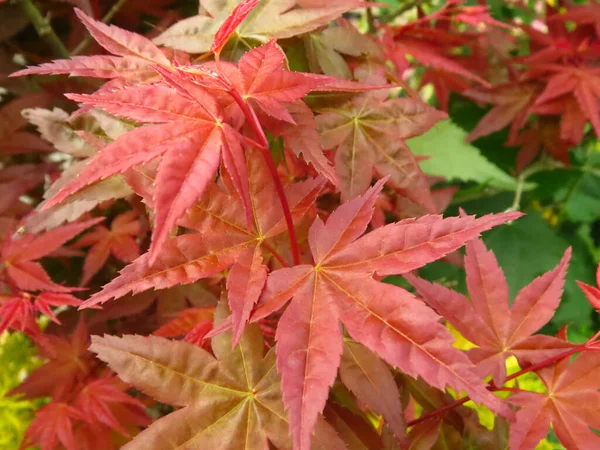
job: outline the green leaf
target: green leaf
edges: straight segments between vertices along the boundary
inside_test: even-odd
[[[507,190],[515,190],[518,183],[516,179],[506,173],[483,157],[478,149],[465,141],[467,133],[449,120],[440,122],[425,134],[407,141],[408,146],[414,154],[421,156],[429,156],[429,159],[420,163],[421,168],[426,174],[436,176],[444,176],[449,180],[472,181],[488,185],[497,188]],[[525,184],[527,189],[533,188],[533,184]]]
[[[569,197],[565,206],[567,214],[570,220],[577,222],[583,222],[590,223],[600,219],[600,177],[590,173],[585,173],[577,184],[576,188]]]

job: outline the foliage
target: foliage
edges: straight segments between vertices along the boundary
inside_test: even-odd
[[[600,132],[598,4],[527,5],[522,2],[388,1],[389,8],[356,0],[270,0],[202,1],[194,12],[186,0],[170,5],[162,0],[71,1],[58,6],[15,0],[32,27],[8,33],[7,44],[18,62],[34,63],[0,79],[12,90],[0,107],[0,182],[3,195],[0,201],[0,333],[10,329],[0,349],[3,414],[12,448],[34,446],[43,450],[178,449],[476,449],[599,448],[600,332],[595,333],[600,302],[597,230],[600,223],[600,154],[596,138]],[[29,48],[25,36],[36,31],[44,46]],[[151,31],[138,15],[142,9],[154,17]],[[61,15],[51,22],[45,12]]]
[[[13,333],[5,332],[0,336],[0,364],[3,369],[0,375],[0,448],[18,448],[28,426],[32,420],[34,411],[40,406],[40,402],[28,400],[7,396],[8,392],[20,384],[27,374],[39,366],[39,360],[35,355],[35,349],[30,343],[26,335],[18,332]]]

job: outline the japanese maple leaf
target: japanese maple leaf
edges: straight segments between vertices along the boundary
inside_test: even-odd
[[[433,68],[427,68],[422,77],[420,83],[420,88],[429,84],[433,86],[436,98],[441,109],[447,113],[450,99],[450,92],[455,92],[462,93],[470,88],[470,84],[467,80],[460,76],[437,69]]]
[[[57,108],[50,110],[39,108],[32,108],[23,111],[23,115],[36,127],[44,139],[48,141],[59,151],[75,158],[86,158],[71,163],[44,193],[44,199],[51,198],[80,173],[87,164],[86,160],[108,145],[108,141],[98,136],[114,139],[133,128],[130,123],[126,123],[97,109],[71,116],[67,112]],[[54,228],[64,223],[74,221],[103,202],[129,196],[134,192],[121,176],[114,176],[85,188],[70,196],[61,204],[42,211],[45,201],[38,205],[36,213],[27,217],[24,227],[27,232],[36,233]]]
[[[39,332],[39,327],[34,318],[34,309],[30,299],[25,295],[0,295],[0,334],[9,328],[14,329],[18,329],[32,335],[34,335]]]
[[[185,336],[185,342],[201,345],[207,333],[211,331],[213,327],[214,306],[209,307],[200,307],[188,308],[177,313],[175,318],[169,321],[156,330],[152,335],[164,337],[174,337]]]
[[[389,59],[393,62],[400,75],[411,65],[405,55],[410,55],[422,65],[438,69],[443,71],[462,76],[471,81],[475,81],[484,86],[490,86],[486,81],[452,59],[451,54],[451,48],[468,44],[468,38],[457,35],[453,35],[445,31],[432,29],[428,27],[421,28],[419,23],[414,22],[408,25],[387,30],[382,41]]]
[[[430,194],[428,183],[414,156],[406,146],[403,140],[422,134],[447,115],[417,100],[404,98],[386,99],[387,92],[362,94],[341,107],[320,109],[321,114],[316,118],[323,145],[326,149],[336,149],[336,171],[342,183],[342,199],[349,200],[363,193],[370,185],[374,170],[382,176],[389,175],[389,184],[410,199],[427,207],[432,213],[435,209]]]
[[[21,290],[34,291],[68,292],[75,289],[54,283],[40,264],[35,261],[55,251],[64,244],[88,228],[100,222],[104,218],[99,218],[60,227],[37,236],[26,234],[18,239],[8,236],[0,250],[0,264],[4,265],[4,270],[10,281]]]
[[[596,273],[596,283],[597,287],[594,287],[585,283],[578,281],[577,282],[579,286],[586,296],[586,297],[590,303],[596,310],[600,311],[600,265],[599,263]]]
[[[369,350],[360,344],[349,340],[345,340],[339,371],[340,377],[345,386],[356,395],[358,400],[383,417],[390,428],[398,438],[405,439],[405,425],[399,391],[389,367],[380,359]]]
[[[102,338],[94,336],[91,349],[126,381],[159,401],[183,408],[158,420],[129,443],[124,449],[165,450],[183,448],[218,448],[222,450],[252,449],[268,450],[270,441],[277,449],[292,449],[291,440],[288,434],[288,423],[281,399],[280,384],[275,365],[275,354],[271,350],[265,357],[263,339],[255,325],[247,328],[238,345],[232,349],[231,335],[224,334],[212,339],[213,356],[197,346],[179,341],[170,341],[163,338],[126,335],[121,338],[107,335]],[[345,449],[345,445],[322,418],[312,440],[314,450]]]
[[[101,424],[117,431],[124,435],[128,436],[129,434],[123,426],[124,423],[115,417],[116,412],[118,416],[118,408],[126,408],[129,413],[127,423],[133,423],[139,426],[144,426],[149,425],[151,421],[145,412],[145,407],[143,403],[127,394],[118,385],[117,380],[109,378],[100,378],[86,383],[77,396],[74,403],[75,407],[84,413],[85,417],[85,421],[94,424]]]
[[[491,374],[496,385],[502,386],[506,377],[506,359],[513,354],[522,365],[535,363],[563,352],[574,346],[567,342],[550,336],[533,334],[551,319],[560,302],[568,263],[571,253],[570,248],[566,251],[561,263],[553,270],[539,277],[521,290],[509,308],[509,303],[507,283],[493,253],[487,250],[482,240],[468,242],[465,263],[467,281],[471,302],[464,296],[443,286],[430,283],[411,275],[405,275],[406,279],[415,287],[426,303],[448,320],[463,336],[479,348],[469,350],[468,355],[477,367],[477,372],[483,377]]]
[[[600,403],[598,388],[600,373],[600,353],[593,351],[584,351],[572,363],[570,358],[566,358],[555,365],[537,372],[547,388],[547,393],[521,392],[509,397],[510,402],[524,407],[517,412],[515,421],[510,428],[510,448],[516,450],[534,449],[541,440],[545,438],[551,425],[559,441],[569,450],[594,450],[600,447],[600,437],[590,428],[599,429]]]
[[[543,69],[549,72],[556,72],[549,77],[548,83],[545,89],[536,100],[536,106],[543,107],[545,103],[554,100],[566,100],[570,97],[575,99],[578,107],[585,119],[591,123],[596,135],[600,136],[600,109],[597,102],[600,98],[600,69],[591,67],[575,67],[571,65],[566,66],[555,64],[538,65],[537,69]],[[565,114],[568,103],[565,103]]]
[[[405,273],[452,252],[483,231],[520,215],[516,214],[493,215],[480,218],[468,217],[442,219],[439,215],[406,220],[379,228],[359,239],[370,222],[375,202],[385,180],[381,181],[362,196],[342,205],[330,215],[326,224],[317,218],[310,229],[308,239],[314,262],[271,272],[257,308],[251,317],[252,322],[258,321],[284,306],[293,297],[278,323],[276,334],[277,367],[282,376],[283,399],[290,416],[290,427],[297,450],[308,450],[311,433],[328,397],[329,388],[335,379],[342,352],[342,337],[338,322],[342,321],[351,337],[377,354],[389,364],[412,376],[419,375],[432,385],[442,389],[447,385],[468,393],[477,402],[484,402],[496,412],[511,415],[504,404],[488,391],[482,381],[473,372],[468,357],[450,345],[453,339],[434,312],[404,289],[374,280],[373,274],[380,276]],[[217,331],[227,327],[225,322]]]
[[[151,85],[137,85],[118,90],[87,95],[68,95],[71,99],[102,108],[118,116],[155,125],[136,129],[124,134],[93,157],[77,178],[62,189],[44,208],[49,208],[86,186],[145,163],[163,154],[157,177],[154,204],[156,212],[150,259],[155,260],[172,227],[200,197],[218,169],[222,154],[224,163],[244,201],[247,221],[251,221],[246,169],[242,147],[242,137],[233,127],[223,121],[222,109],[216,97],[201,85],[233,92],[243,104],[233,106],[244,109],[249,107],[247,102],[256,100],[266,112],[278,116],[285,110],[279,103],[291,103],[315,89],[339,89],[330,83],[338,81],[329,77],[295,73],[279,70],[284,55],[277,49],[277,57],[271,57],[268,52],[276,44],[272,42],[267,45],[246,53],[239,63],[239,69],[232,65],[226,66],[228,74],[222,75],[200,66],[193,68],[199,76],[191,79],[183,76],[178,72],[159,69],[165,81]],[[278,71],[282,83],[270,86],[263,83],[270,80],[268,70]],[[239,79],[231,84],[231,78],[237,74]],[[343,89],[354,84],[346,82]],[[264,62],[268,67],[260,67]],[[242,93],[245,99],[239,99]]]
[[[119,298],[131,292],[137,293],[150,289],[163,289],[177,285],[191,283],[199,279],[213,276],[232,266],[228,277],[229,293],[229,302],[234,314],[236,325],[235,340],[240,336],[242,328],[259,296],[266,278],[265,257],[281,258],[275,250],[278,245],[277,240],[287,230],[276,192],[263,157],[258,151],[250,151],[247,155],[251,203],[253,207],[253,224],[250,229],[240,212],[242,208],[242,200],[236,192],[230,195],[214,184],[210,185],[203,199],[192,208],[180,225],[197,232],[183,235],[167,241],[155,264],[150,266],[148,254],[143,255],[121,271],[120,275],[84,303],[86,307],[105,302],[112,298]],[[324,184],[324,180],[320,177],[291,185],[286,191],[293,219],[297,221],[312,207]],[[208,241],[205,236],[209,229],[211,237]]]
[[[341,16],[344,12],[361,6],[364,2],[356,0],[337,1],[337,3],[312,5],[307,9],[293,8],[296,2],[292,0],[262,0],[236,28],[232,46],[237,51],[247,51],[253,47],[252,43],[258,41],[265,41],[274,38],[288,38],[309,32],[318,28]],[[244,3],[240,0],[225,2],[213,0],[200,0],[200,14],[183,20],[171,27],[153,40],[158,44],[192,53],[203,53],[209,51],[215,38],[216,33],[238,5]]]
[[[531,125],[516,136],[514,144],[520,146],[516,164],[517,172],[520,172],[531,163],[534,159],[542,150],[557,160],[568,166],[568,150],[571,145],[571,141],[566,141],[561,138],[561,132],[559,122],[555,117],[541,116],[536,123]]]
[[[527,83],[513,83],[496,86],[492,88],[477,88],[468,90],[462,93],[462,95],[479,102],[491,103],[495,105],[480,121],[467,138],[468,141],[474,141],[481,137],[503,129],[510,124],[509,142],[514,140],[520,129],[524,126],[538,95],[540,91],[538,83],[532,82]]]
[[[22,129],[28,122],[20,115],[23,109],[35,106],[40,106],[44,104],[49,103],[52,97],[46,93],[29,94],[7,103],[0,107],[0,154],[14,154],[52,151],[51,147],[36,135],[22,130]]]
[[[64,306],[79,306],[82,301],[66,293],[46,292],[42,292],[35,297],[25,292],[20,292],[10,295],[0,295],[0,333],[8,328],[19,329],[31,333],[40,331],[35,321],[38,312],[46,315],[54,322],[60,324],[60,322],[51,309],[51,306],[57,307]]]
[[[111,254],[117,259],[128,264],[140,256],[139,245],[135,239],[139,234],[141,230],[141,225],[135,212],[130,211],[122,214],[114,218],[109,229],[103,225],[99,225],[76,242],[72,247],[79,248],[91,247],[86,253],[83,269],[83,276],[81,284],[86,285],[89,281],[102,267]]]
[[[24,445],[28,446],[39,445],[42,450],[53,450],[57,448],[61,445],[67,450],[79,450],[73,431],[74,421],[82,421],[86,420],[84,413],[70,405],[60,402],[53,401],[36,411],[35,417],[25,433],[24,440]]]
[[[99,106],[109,112],[143,123],[151,123],[156,125],[137,128],[121,136],[92,157],[78,177],[66,186],[43,207],[48,208],[59,203],[72,194],[89,185],[137,166],[163,155],[156,181],[155,200],[156,215],[152,240],[152,259],[156,257],[173,226],[200,197],[213,178],[219,166],[222,152],[229,155],[224,161],[244,160],[239,134],[230,126],[221,122],[220,109],[212,95],[201,87],[187,80],[180,80],[177,90],[168,84],[138,85],[115,91],[89,95],[69,95],[73,99],[95,106]]]
[[[10,395],[22,393],[28,398],[34,398],[52,396],[53,400],[61,401],[68,400],[74,393],[73,388],[90,374],[95,364],[93,357],[87,350],[89,343],[89,336],[85,322],[81,319],[70,337],[45,334],[35,338],[41,353],[48,360],[46,364],[35,370],[17,387],[11,391]]]
[[[152,66],[172,67],[172,57],[159,48],[148,39],[140,35],[112,25],[107,25],[90,17],[78,8],[74,8],[78,17],[98,44],[113,55],[75,56],[69,59],[59,60],[27,68],[14,73],[10,76],[19,76],[39,74],[68,74],[72,76],[92,77],[112,79],[132,83],[146,83],[155,81],[159,78]],[[186,63],[188,59],[177,53],[176,60],[181,63]]]

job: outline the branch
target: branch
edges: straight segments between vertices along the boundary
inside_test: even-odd
[[[600,330],[596,335],[583,344],[577,346],[564,352],[547,359],[541,362],[525,368],[507,377],[505,382],[510,381],[530,372],[536,371],[560,361],[576,353],[587,350],[598,350],[596,338],[600,337]],[[462,405],[470,400],[470,396],[464,396],[443,407],[425,414],[418,418],[407,423],[407,427],[411,427],[442,414],[457,407]],[[490,383],[487,388],[491,392],[512,390],[514,389],[503,387],[497,387]]]
[[[38,8],[33,2],[32,0],[20,0],[19,3],[20,8],[27,17],[36,30],[39,36],[52,50],[57,57],[64,58],[69,58],[70,56],[69,52],[53,29],[48,18],[44,18]]]

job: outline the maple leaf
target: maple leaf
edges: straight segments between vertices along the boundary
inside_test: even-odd
[[[232,65],[219,65],[229,73],[221,77],[211,70],[199,66],[194,68],[195,78],[187,79],[182,73],[159,69],[165,82],[148,85],[130,86],[119,90],[88,95],[67,95],[72,99],[91,105],[100,107],[113,114],[153,126],[141,127],[124,134],[93,157],[78,177],[66,186],[43,207],[47,209],[86,186],[150,161],[159,156],[163,156],[157,177],[154,202],[156,217],[151,249],[151,261],[155,260],[172,227],[200,197],[218,169],[222,152],[225,165],[230,174],[238,173],[233,179],[236,189],[242,194],[247,220],[251,221],[249,199],[241,135],[230,125],[223,122],[222,110],[216,98],[201,85],[245,96],[238,108],[247,109],[249,100],[255,101],[268,113],[278,116],[285,110],[279,103],[290,103],[301,98],[313,89],[364,89],[360,85],[347,82],[338,87],[331,83],[338,81],[329,77],[280,71],[284,55],[271,43],[249,52],[240,60],[239,69]],[[269,76],[269,70],[274,71],[280,82]],[[230,79],[236,79],[235,85],[230,85]],[[213,64],[204,64],[210,69]]]
[[[340,378],[346,387],[355,394],[358,400],[365,404],[376,413],[381,415],[397,437],[403,439],[405,435],[405,425],[399,391],[389,367],[368,349],[358,343],[345,340],[339,371]]]
[[[389,364],[412,376],[420,375],[429,383],[442,389],[448,384],[456,389],[467,391],[476,402],[484,402],[494,410],[510,416],[508,409],[485,388],[484,384],[472,371],[467,356],[450,346],[453,339],[434,312],[405,290],[372,279],[374,272],[381,276],[406,273],[457,249],[484,230],[520,216],[516,214],[493,215],[477,219],[470,217],[442,219],[439,215],[406,220],[379,228],[359,239],[370,222],[375,202],[385,180],[381,180],[361,197],[342,205],[330,215],[326,225],[318,218],[310,229],[308,238],[315,265],[304,264],[271,272],[257,308],[251,317],[252,323],[263,319],[293,299],[279,320],[276,333],[278,370],[282,375],[283,398],[290,417],[290,427],[297,450],[307,450],[309,443],[308,439],[327,398],[330,386],[335,379],[342,352],[342,336],[337,321],[343,322],[351,337],[379,355]],[[227,323],[214,330],[226,329]]]
[[[427,68],[422,77],[420,83],[420,87],[426,86],[428,84],[432,84],[438,104],[443,111],[448,111],[451,91],[462,93],[470,88],[470,83],[462,77],[454,74],[448,73],[439,69]]]
[[[137,437],[123,449],[165,450],[186,447],[193,448],[218,448],[223,450],[254,449],[268,449],[270,441],[279,449],[291,449],[288,425],[281,399],[278,374],[275,368],[275,356],[272,350],[264,357],[262,336],[255,325],[246,329],[238,345],[232,349],[231,335],[225,334],[213,338],[212,347],[215,357],[197,346],[179,341],[171,341],[158,337],[124,336],[120,338],[112,336],[94,337],[91,349],[126,381],[162,402],[183,408],[160,419]],[[313,449],[346,449],[343,443],[322,418],[313,437]]]
[[[306,48],[308,63],[312,72],[322,72],[330,76],[349,80],[353,78],[352,70],[342,55],[350,56],[354,58],[360,58],[370,64],[381,67],[385,64],[385,53],[379,44],[373,37],[363,34],[350,22],[341,18],[336,21],[336,26],[330,26],[319,33],[312,33],[303,40]]]
[[[42,450],[54,450],[59,444],[63,445],[66,450],[79,450],[73,431],[73,421],[82,421],[86,420],[85,415],[79,410],[65,403],[53,401],[37,410],[33,421],[28,428],[24,438],[24,445],[39,445]]]
[[[116,91],[85,96],[71,95],[72,99],[103,108],[109,112],[143,123],[153,123],[157,125],[138,128],[123,135],[92,157],[78,177],[62,189],[44,208],[49,208],[86,186],[144,163],[164,154],[156,181],[155,199],[156,217],[152,245],[152,254],[154,259],[175,223],[200,197],[218,169],[223,148],[234,154],[234,158],[243,158],[239,134],[229,125],[221,123],[219,107],[211,94],[197,85],[185,80],[180,80],[179,89],[186,92],[186,97],[167,85],[140,85]]]
[[[32,336],[39,332],[39,327],[34,319],[34,309],[30,299],[24,295],[0,295],[0,334],[9,328],[16,329],[26,332]]]
[[[598,381],[600,374],[600,354],[595,351],[584,351],[572,363],[570,358],[566,358],[553,366],[536,371],[546,386],[547,392],[542,394],[533,392],[520,392],[511,396],[509,402],[524,407],[516,413],[516,421],[510,426],[510,448],[516,450],[533,449],[547,434],[551,424],[559,441],[569,450],[592,450],[600,447],[600,437],[589,428],[599,428],[598,418],[600,411],[598,407]]]
[[[467,281],[471,302],[464,296],[440,285],[436,285],[411,275],[405,275],[406,279],[415,287],[426,303],[444,317],[468,340],[479,347],[468,351],[468,355],[477,366],[478,373],[483,377],[491,374],[496,385],[501,387],[506,377],[506,359],[514,354],[522,365],[535,363],[565,351],[574,346],[569,343],[550,336],[532,335],[550,320],[559,304],[563,289],[567,266],[571,253],[570,248],[566,251],[561,263],[553,270],[538,278],[521,290],[510,308],[507,283],[493,253],[487,250],[482,240],[468,242],[465,263]]]
[[[250,50],[254,41],[266,41],[273,38],[287,38],[306,33],[318,28],[341,16],[344,12],[361,6],[363,2],[356,0],[349,0],[326,5],[312,5],[307,9],[293,8],[295,1],[291,0],[261,0],[258,4],[239,25],[234,20],[230,25],[237,25],[232,46],[235,50],[234,56],[238,56],[239,49]],[[215,39],[215,35],[219,29],[231,15],[238,5],[245,4],[240,0],[225,2],[210,0],[200,0],[200,14],[183,20],[168,29],[153,41],[158,44],[192,53],[203,53],[209,51]],[[232,30],[228,29],[226,34],[230,35]],[[223,45],[219,39],[219,46]]]
[[[91,247],[86,254],[83,270],[83,277],[80,285],[86,285],[89,281],[101,268],[111,254],[116,258],[122,262],[129,263],[136,259],[140,254],[139,244],[134,240],[139,234],[141,230],[141,225],[135,212],[132,211],[121,214],[114,218],[109,229],[103,225],[99,225],[76,242],[72,247],[79,248]]]
[[[103,138],[115,139],[134,127],[124,122],[99,110],[93,110],[73,116],[58,108],[51,110],[33,108],[22,111],[24,116],[30,123],[34,124],[44,139],[50,142],[59,151],[77,158],[89,158],[109,144]],[[88,163],[84,161],[74,161],[61,173],[60,177],[44,193],[44,200],[36,209],[36,213],[28,217],[24,227],[28,233],[37,233],[54,228],[66,222],[74,221],[104,201],[126,197],[132,194],[132,190],[121,176],[114,176],[83,189],[72,195],[59,205],[41,211],[47,200],[59,192],[61,188],[74,179]],[[93,135],[94,141],[89,137]]]
[[[35,261],[55,251],[62,245],[90,227],[100,222],[104,218],[100,218],[72,224],[56,228],[39,236],[28,234],[17,239],[9,237],[0,249],[0,262],[4,267],[5,272],[14,285],[23,290],[34,291],[68,292],[75,289],[55,284],[40,264]]]
[[[197,327],[208,328],[205,334],[212,329],[213,318],[214,314],[214,307],[195,307],[191,308],[187,308],[177,313],[175,318],[164,324],[153,333],[153,335],[163,337],[177,337],[188,334],[197,329]],[[205,326],[210,323],[210,328]]]
[[[72,76],[106,78],[129,82],[139,82],[146,83],[155,81],[159,78],[152,66],[157,65],[165,67],[172,67],[172,62],[166,53],[146,38],[138,34],[94,20],[78,8],[74,8],[75,13],[98,44],[114,55],[75,56],[69,59],[53,61],[21,70],[10,75],[11,77],[40,74],[68,74]],[[177,53],[178,63],[186,63],[188,59]],[[106,86],[112,86],[108,82]]]
[[[36,321],[37,316],[36,313],[39,312],[46,315],[55,323],[60,324],[60,322],[51,309],[51,306],[59,307],[62,306],[79,306],[82,301],[67,293],[43,292],[34,297],[26,292],[18,292],[11,295],[0,295],[0,316],[2,319],[0,322],[0,334],[8,328],[19,329],[28,333],[34,335],[40,331]]]
[[[592,306],[598,311],[600,311],[600,265],[599,263],[596,273],[596,283],[598,287],[594,287],[585,283],[578,281],[577,282],[579,286]]]
[[[428,16],[423,17],[418,20],[408,24],[387,29],[382,38],[382,42],[388,57],[394,64],[399,74],[403,73],[410,65],[406,55],[410,55],[418,62],[424,65],[464,77],[469,80],[474,81],[484,86],[489,86],[489,83],[454,60],[452,54],[453,49],[471,44],[475,39],[467,33],[454,33],[448,29],[448,21],[442,17],[450,3],[446,3],[442,8]],[[430,26],[431,21],[435,21],[435,27]]]
[[[228,267],[234,266],[230,275],[230,303],[238,320],[236,338],[259,295],[264,281],[264,267],[260,262],[262,249],[270,253],[277,247],[276,238],[286,231],[285,221],[277,199],[277,194],[268,174],[268,169],[261,154],[256,151],[250,151],[247,156],[251,203],[253,207],[253,224],[251,229],[240,215],[242,200],[236,192],[229,196],[215,184],[211,184],[202,200],[195,206],[181,222],[182,226],[197,232],[183,235],[167,241],[155,264],[150,266],[148,254],[143,255],[121,271],[120,275],[87,300],[83,306],[88,307],[103,303],[112,298],[119,298],[131,292],[138,293],[148,289],[163,289],[180,284],[185,284],[215,275]],[[285,192],[295,221],[299,220],[312,206],[322,189],[324,180],[320,177],[291,185]],[[205,238],[206,230],[210,230],[211,240]],[[240,283],[239,288],[232,283]]]
[[[508,140],[510,142],[515,139],[518,132],[525,124],[540,91],[538,84],[534,82],[517,84],[513,83],[501,85],[488,89],[482,88],[470,89],[462,93],[462,95],[479,102],[491,103],[495,105],[480,121],[467,137],[468,142],[476,141],[479,138],[500,130],[509,125],[510,125],[510,132]]]
[[[211,52],[219,53],[233,33],[234,33],[236,28],[240,25],[253,10],[256,7],[260,0],[242,0],[242,2],[238,4],[217,31],[210,49]]]
[[[560,135],[561,133],[560,127],[556,118],[541,116],[537,122],[531,125],[516,136],[514,144],[521,147],[517,156],[517,162],[516,167],[518,174],[532,162],[537,155],[543,150],[550,155],[567,166],[569,165],[568,156],[568,150],[571,145],[569,141],[563,140]]]
[[[47,363],[30,373],[23,383],[11,391],[8,395],[25,394],[26,398],[33,398],[51,396],[54,400],[63,401],[69,398],[73,393],[73,388],[90,374],[94,365],[93,357],[87,350],[89,343],[89,334],[84,321],[80,320],[71,336],[67,337],[45,334],[35,338],[42,355],[48,359]]]
[[[565,100],[565,97],[573,97],[581,113],[592,125],[597,136],[600,136],[600,109],[598,106],[598,100],[600,97],[600,68],[564,66],[555,64],[541,64],[535,67],[535,71],[542,69],[549,72],[557,72],[549,77],[547,85],[545,89],[536,100],[536,106],[541,106],[550,101],[556,99]]]
[[[85,415],[85,421],[94,424],[101,424],[118,431],[124,435],[128,436],[129,434],[123,426],[121,421],[117,420],[112,409],[120,407],[126,407],[131,414],[129,418],[135,420],[128,420],[140,426],[149,425],[151,422],[145,412],[145,405],[138,400],[125,393],[118,387],[114,379],[108,378],[100,378],[86,383],[76,397],[74,404]]]
[[[373,176],[373,168],[382,176],[388,175],[391,186],[410,199],[427,207],[430,212],[435,211],[429,190],[429,185],[414,156],[406,146],[404,140],[424,133],[440,120],[446,117],[445,113],[436,110],[419,101],[405,98],[386,99],[387,93],[364,93],[341,107],[320,109],[321,114],[316,118],[323,145],[326,149],[336,149],[336,171],[342,183],[342,200],[348,200],[361,194],[369,187]]]

